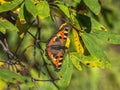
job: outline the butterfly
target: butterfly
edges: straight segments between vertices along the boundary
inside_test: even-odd
[[[46,54],[48,58],[49,59],[50,59],[52,63],[55,68],[56,71],[59,71],[61,68],[64,55],[65,51],[66,48],[67,50],[67,47],[65,45],[68,38],[68,30],[69,28],[67,24],[64,24],[60,30],[53,36],[49,39],[46,45]]]

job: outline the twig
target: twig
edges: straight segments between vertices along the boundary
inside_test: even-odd
[[[7,51],[5,50],[6,48],[2,41],[0,39],[0,43],[4,50]]]
[[[3,49],[10,56],[15,58],[12,52],[10,52],[9,48],[8,48],[8,45],[6,39],[4,39],[4,43],[0,40],[0,43],[3,48]],[[5,44],[4,44],[5,43]]]

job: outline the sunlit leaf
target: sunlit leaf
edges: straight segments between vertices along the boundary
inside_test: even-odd
[[[40,1],[36,6],[37,10],[38,10],[38,14],[41,19],[43,19],[49,16],[50,16],[50,10],[48,2],[44,1]]]
[[[83,63],[89,67],[95,67],[104,68],[104,62],[103,64],[102,60],[100,60],[97,58],[93,56],[85,56],[83,57],[82,58],[82,63]]]
[[[64,13],[69,19],[70,17],[70,15],[68,7],[62,4],[56,4]]]
[[[85,53],[84,52],[84,49],[82,43],[82,41],[76,30],[73,29],[72,31],[74,44],[77,52],[81,54]]]
[[[7,88],[7,83],[1,79],[0,80],[0,90],[5,90],[6,86]]]
[[[15,26],[10,22],[9,21],[0,19],[0,33],[1,31],[4,35],[6,32],[6,30],[13,31],[13,30],[17,32],[19,31],[16,26]]]
[[[6,29],[2,27],[0,27],[0,33],[1,31],[4,35],[6,33]]]
[[[80,71],[82,70],[82,68],[80,64],[82,62],[79,62],[83,59],[82,58],[80,54],[76,52],[72,52],[71,54],[70,52],[70,59],[75,67]]]
[[[99,3],[98,0],[83,0],[85,4],[89,7],[91,11],[95,13],[97,16],[100,12],[101,8]]]
[[[67,54],[66,57],[65,56],[64,60],[62,67],[62,69],[61,69],[59,73],[58,71],[58,75],[62,78],[59,80],[58,79],[58,83],[57,83],[61,90],[63,89],[63,90],[69,85],[73,71],[73,67],[71,61],[70,59],[69,61],[69,57]]]
[[[70,56],[74,66],[79,70],[81,71],[82,69],[81,64],[80,66],[81,63],[87,65],[89,67],[95,67],[104,68],[104,64],[103,61],[100,60],[94,56],[89,56],[91,55],[88,56],[82,55],[76,52],[72,52],[71,54],[70,52]]]
[[[65,47],[66,46],[68,49],[70,45],[70,38],[68,37],[66,41]]]
[[[83,35],[82,33],[82,38],[84,42],[86,47],[90,53],[91,55],[96,57],[104,63],[104,67],[110,67],[110,64],[108,59],[100,45],[95,41],[95,37],[91,34],[84,33]]]
[[[3,12],[11,10],[15,8],[24,1],[22,0],[12,0],[14,1],[3,3],[5,4],[0,5],[0,12]]]
[[[28,12],[31,13],[35,18],[37,16],[38,12],[35,6],[34,1],[35,0],[25,0],[25,6]]]
[[[7,2],[4,0],[0,0],[0,4],[3,4]]]
[[[24,36],[24,33],[23,33],[18,36],[21,38],[25,37]]]

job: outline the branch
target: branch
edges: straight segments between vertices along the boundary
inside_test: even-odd
[[[3,49],[7,54],[10,55],[10,56],[15,58],[12,52],[10,52],[9,48],[8,48],[8,45],[6,39],[4,39],[4,43],[0,40],[0,43],[3,48]],[[5,43],[5,44],[4,44]]]

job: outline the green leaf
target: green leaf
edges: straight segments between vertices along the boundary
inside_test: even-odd
[[[77,69],[80,71],[82,70],[82,68],[80,64],[80,62],[82,59],[81,55],[80,54],[76,52],[72,52],[71,54],[70,52],[70,60],[71,60],[73,64],[76,68]]]
[[[76,8],[76,6],[82,1],[80,0],[71,0],[71,3],[68,3],[68,1],[66,1],[68,5],[68,6],[72,6],[72,7]]]
[[[18,16],[20,21],[21,22],[25,23],[26,22],[24,14],[24,7],[25,7],[24,3],[23,3],[20,8]]]
[[[69,85],[73,71],[73,66],[71,62],[71,60],[69,60],[69,56],[67,54],[65,58],[64,57],[64,61],[62,67],[62,68],[58,74],[61,78],[62,79],[58,80],[58,83],[57,83],[61,90],[67,89],[65,88]]]
[[[96,19],[91,18],[91,30],[94,31],[98,30],[107,31],[107,29],[101,24],[95,20]]]
[[[11,10],[15,8],[23,2],[23,0],[12,0],[11,2],[7,2],[1,5],[0,6],[0,13],[3,12]]]
[[[95,33],[95,31],[92,33],[90,33],[102,41],[106,43],[115,44],[120,44],[120,34],[116,34],[111,32],[103,31],[96,31]]]
[[[104,65],[104,66],[109,67],[110,67],[109,61],[107,57],[104,53],[104,52],[101,47],[102,46],[98,46],[100,45],[95,41],[95,37],[91,34],[84,33],[80,36],[82,36],[83,42],[84,42],[86,47],[91,55],[96,57],[100,60],[103,61]]]
[[[108,38],[109,39],[107,39],[110,44],[120,44],[120,34],[109,33]]]
[[[25,0],[25,6],[28,12],[31,13],[35,18],[37,16],[38,12],[35,6],[34,1],[35,0]]]
[[[9,21],[0,19],[0,33],[1,31],[4,35],[6,32],[6,30],[10,30],[13,31],[13,30],[17,32],[19,31],[16,26],[15,26],[10,22]]]
[[[91,11],[97,15],[100,13],[101,8],[99,3],[98,0],[83,0],[86,5],[88,6]]]
[[[50,16],[50,10],[49,5],[47,1],[41,1],[36,5],[37,11],[38,9],[38,14],[41,19],[43,19],[49,16]]]
[[[70,15],[68,7],[62,4],[56,4],[67,17],[70,18]]]
[[[27,77],[23,76],[21,76],[7,69],[4,69],[0,68],[0,79],[1,79],[7,82],[16,83],[25,83],[25,81],[31,82],[31,79]]]

